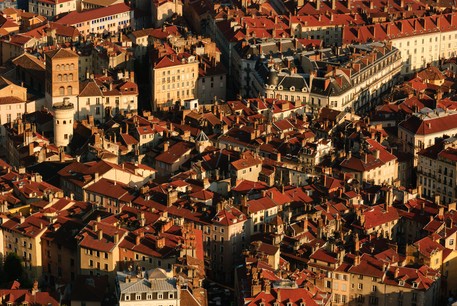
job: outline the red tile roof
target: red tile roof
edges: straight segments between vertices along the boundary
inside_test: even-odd
[[[404,129],[414,134],[419,135],[426,135],[438,133],[443,133],[457,128],[457,113],[453,113],[437,117],[424,119],[417,116],[412,116],[405,120],[400,123],[399,126]]]
[[[56,23],[62,24],[73,25],[84,22],[88,22],[91,20],[128,12],[133,11],[130,7],[124,3],[115,4],[107,7],[98,8],[91,10],[80,12],[74,11],[57,20]]]

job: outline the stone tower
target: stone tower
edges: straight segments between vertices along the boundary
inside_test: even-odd
[[[67,101],[76,105],[79,89],[78,54],[70,49],[65,49],[61,48],[59,49],[50,51],[45,53],[46,59],[46,71],[45,75],[46,97],[46,104],[50,110],[54,104],[63,102],[64,98],[68,98]]]
[[[54,142],[57,147],[66,147],[69,143],[73,135],[74,106],[73,103],[69,102],[69,98],[64,98],[63,102],[57,102],[53,105],[54,119]]]

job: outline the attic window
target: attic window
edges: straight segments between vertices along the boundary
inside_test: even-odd
[[[404,284],[405,284],[403,280],[400,280],[399,282],[399,286],[404,286]]]
[[[413,288],[418,288],[418,283],[417,282],[413,282],[412,285]]]
[[[290,89],[290,91],[295,91],[295,87],[293,86],[291,86]]]

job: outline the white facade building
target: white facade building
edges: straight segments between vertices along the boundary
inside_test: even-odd
[[[119,302],[119,306],[180,306],[180,288],[175,278],[168,276],[165,270],[158,268],[146,272],[133,273],[129,273],[118,272],[116,280],[116,293]]]
[[[47,17],[48,19],[52,19],[57,15],[74,11],[77,9],[76,4],[76,0],[56,0],[52,1],[44,0],[29,0],[28,6],[29,12],[38,14]]]

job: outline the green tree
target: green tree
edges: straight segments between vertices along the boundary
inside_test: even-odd
[[[15,253],[9,253],[6,257],[4,262],[3,271],[4,282],[8,283],[15,280],[24,281],[22,280],[26,279],[23,266],[22,265],[22,261],[20,257]]]

